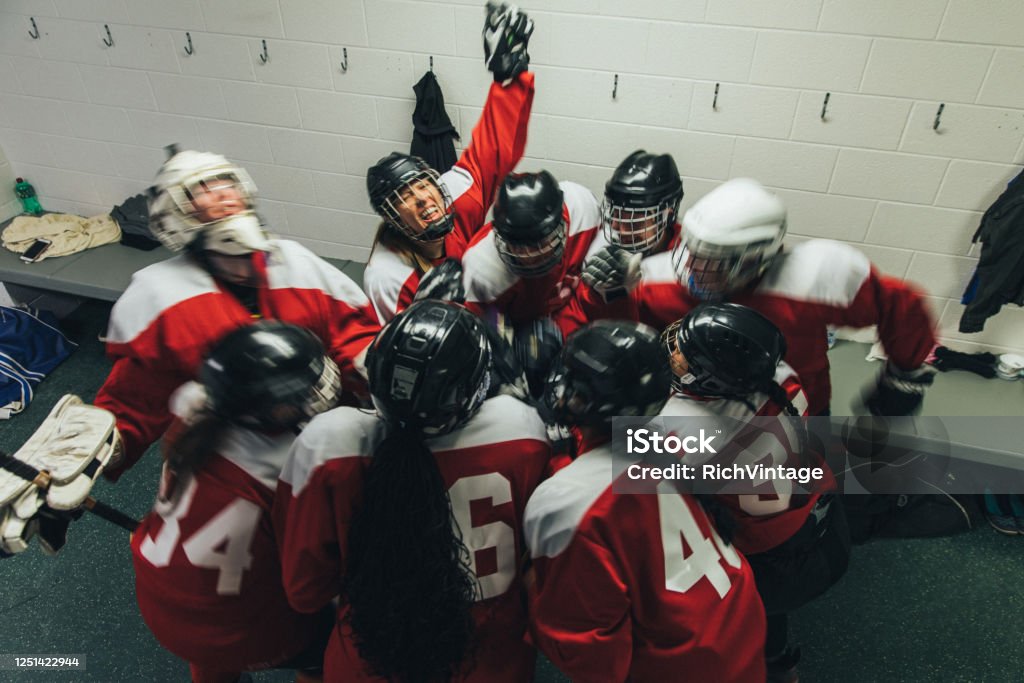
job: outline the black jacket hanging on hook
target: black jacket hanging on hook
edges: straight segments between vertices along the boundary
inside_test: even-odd
[[[445,110],[443,94],[433,72],[428,71],[413,88],[416,95],[416,105],[412,118],[414,130],[410,153],[423,159],[433,168],[443,174],[452,167],[457,159],[453,139],[459,139],[459,134],[454,128]]]
[[[983,245],[979,261],[967,293],[973,295],[968,302],[959,324],[959,331],[965,333],[982,332],[986,319],[998,313],[1003,304],[1013,303],[1019,306],[1024,305],[1024,171],[1011,181],[1006,189],[984,214],[972,242],[982,241]]]

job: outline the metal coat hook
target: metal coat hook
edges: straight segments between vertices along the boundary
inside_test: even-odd
[[[348,67],[348,61],[347,48],[343,48],[343,57],[341,62],[340,67],[343,73],[347,73]]]
[[[619,78],[618,74],[615,74],[614,79],[612,97],[613,101],[617,98],[617,90]]]
[[[186,32],[187,43],[184,49],[185,53],[190,56],[192,55],[194,51],[191,37],[190,32]]]
[[[32,26],[32,30],[28,32],[31,38],[35,39],[40,39],[40,34],[34,17],[30,17],[30,22]]]
[[[940,103],[934,120],[933,127],[933,131],[937,131],[940,124],[940,120],[945,106],[944,103]]]
[[[107,37],[103,39],[103,43],[108,47],[113,47],[114,43],[109,27],[106,23],[104,26],[107,36]]]
[[[831,93],[827,92],[824,98],[823,104],[820,116],[820,120],[825,121],[827,109],[830,98],[830,94]]]
[[[712,106],[713,110],[717,110],[717,101],[720,87],[720,83],[716,83],[715,86],[713,102]]]
[[[265,39],[262,40],[262,52],[259,56],[262,63],[266,64],[269,58],[267,44]]]
[[[434,61],[433,56],[429,56],[429,70],[432,74],[434,70]]]

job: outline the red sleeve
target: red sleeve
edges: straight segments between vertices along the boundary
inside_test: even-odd
[[[587,284],[581,281],[577,287],[573,296],[566,304],[551,316],[565,337],[577,329],[595,320],[602,319],[615,319],[638,320],[638,308],[637,298],[643,288],[639,287],[631,292],[629,296],[623,296],[608,303]]]
[[[829,323],[854,327],[877,325],[879,337],[889,357],[895,365],[904,370],[910,370],[921,366],[937,342],[935,336],[935,325],[920,291],[898,279],[881,275],[872,266],[870,272],[851,303],[846,309],[837,309]]]
[[[361,487],[361,458],[349,457],[330,460],[312,470],[296,494],[291,483],[281,478],[274,501],[273,518],[281,554],[282,578],[289,603],[297,611],[311,613],[323,608],[339,594],[343,570],[342,553],[353,511],[358,505],[356,498]],[[292,460],[297,457],[293,449]]]
[[[632,658],[632,621],[627,587],[610,552],[605,548],[582,536],[576,536],[566,550],[554,558],[540,557],[535,559],[535,582],[531,588],[531,632],[535,643],[553,663],[575,683],[625,681],[629,675]]]
[[[497,187],[519,162],[525,149],[528,125],[534,94],[534,73],[524,72],[505,88],[496,82],[491,85],[480,119],[473,130],[471,141],[455,165],[470,173],[474,183],[471,189],[455,199],[457,228],[467,242],[484,224],[486,215],[493,201]]]
[[[149,362],[139,358],[123,356],[115,360],[112,370],[94,400],[94,405],[108,410],[116,416],[116,425],[121,437],[124,451],[124,458],[118,467],[104,471],[104,476],[113,481],[117,481],[123,473],[140,459],[150,445],[160,438],[170,423],[172,417],[168,404],[170,396],[179,386],[192,378],[169,364]]]

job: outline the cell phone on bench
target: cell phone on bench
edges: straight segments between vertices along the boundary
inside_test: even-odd
[[[20,256],[21,260],[30,263],[38,261],[46,250],[52,244],[51,240],[43,238],[37,238],[28,249]]]

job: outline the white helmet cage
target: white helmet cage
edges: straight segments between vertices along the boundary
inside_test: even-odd
[[[609,243],[619,246],[633,253],[647,254],[661,243],[670,226],[674,222],[681,199],[677,197],[666,199],[657,204],[644,207],[631,207],[614,203],[606,197],[601,204],[602,226],[605,237]]]
[[[173,251],[181,251],[203,234],[204,248],[228,255],[240,255],[267,249],[267,236],[253,209],[256,188],[248,173],[219,154],[186,150],[175,154],[165,162],[158,173],[154,186],[150,190],[149,210],[151,231],[164,246]],[[216,181],[227,181],[233,184],[244,202],[243,210],[221,219],[203,222],[197,217],[193,199],[198,189],[211,185]]]
[[[387,222],[407,237],[416,241],[431,241],[442,238],[451,230],[453,220],[447,212],[453,201],[445,185],[441,183],[439,173],[432,168],[427,167],[419,171],[406,182],[389,194],[381,203],[380,208]],[[443,206],[436,208],[440,212],[427,220],[429,226],[422,232],[407,225],[400,215],[398,207],[403,205],[410,211],[416,213],[415,185],[424,182],[429,182],[436,188],[443,201]]]
[[[671,257],[678,278],[695,296],[707,300],[719,299],[759,278],[767,269],[781,248],[786,229],[786,210],[781,200],[755,180],[740,178],[724,183],[696,203],[684,216],[682,238]]]

